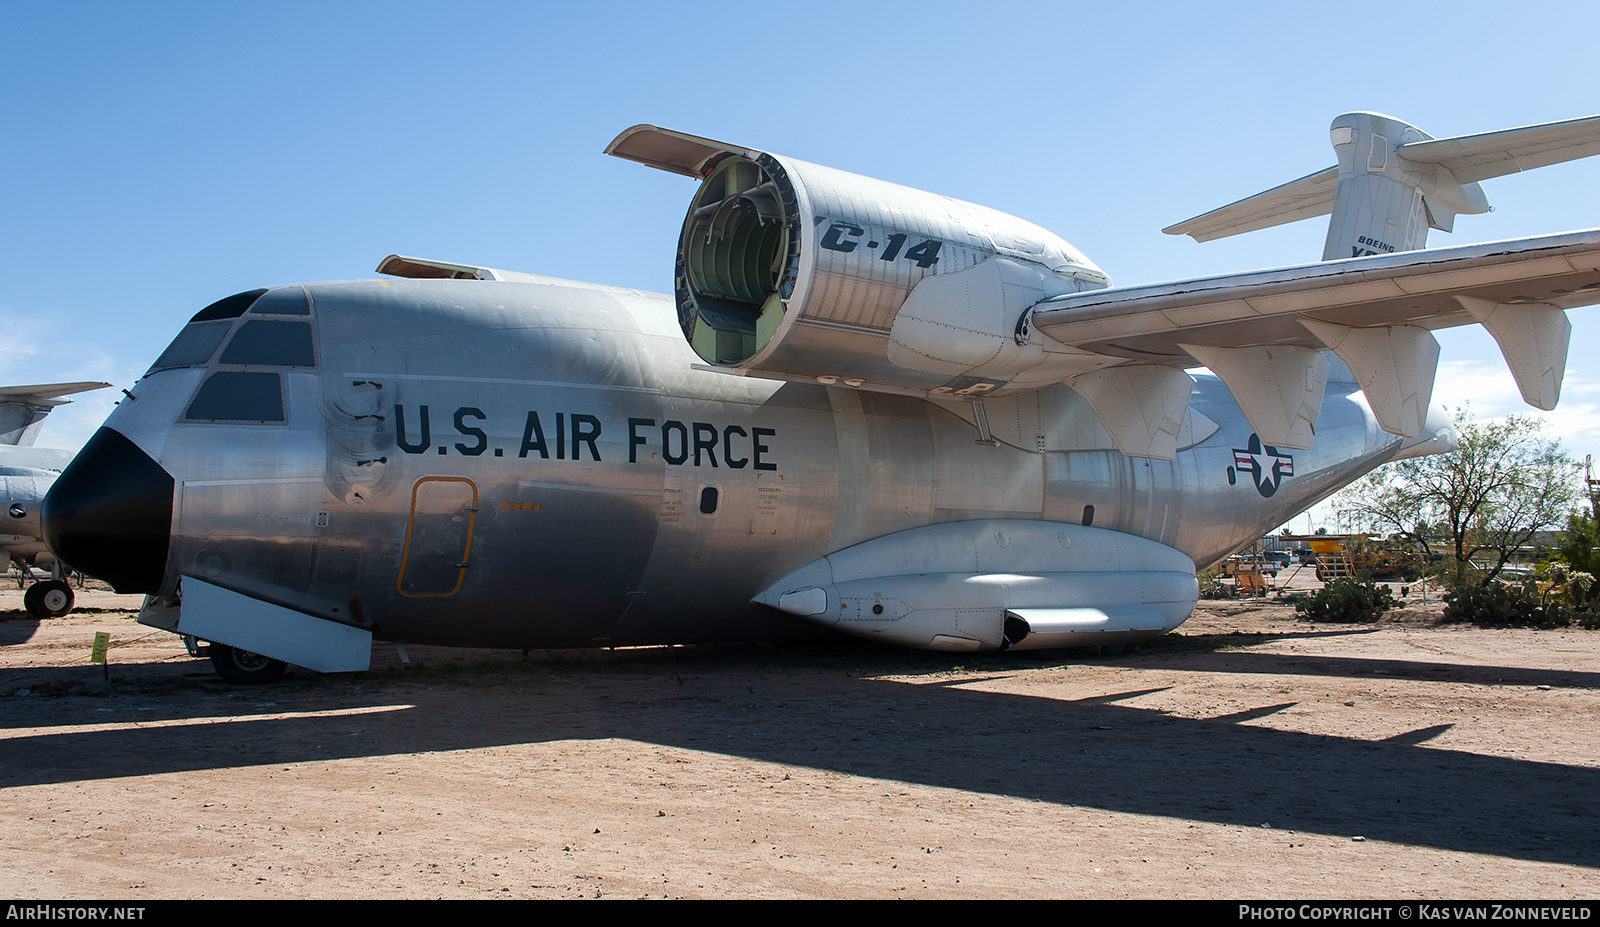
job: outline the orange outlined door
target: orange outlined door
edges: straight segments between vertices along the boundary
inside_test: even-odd
[[[424,477],[414,484],[403,561],[397,584],[400,594],[412,597],[449,597],[461,589],[468,567],[478,502],[478,489],[470,479],[463,477]]]

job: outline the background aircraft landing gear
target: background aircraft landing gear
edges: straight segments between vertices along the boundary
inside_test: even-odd
[[[286,664],[282,661],[218,643],[211,643],[207,649],[215,670],[225,681],[236,684],[256,685],[271,682],[282,676],[286,669]]]
[[[51,579],[36,583],[27,589],[24,595],[24,606],[29,613],[38,618],[56,618],[66,615],[73,606],[75,598],[72,589],[67,582],[57,579]]]

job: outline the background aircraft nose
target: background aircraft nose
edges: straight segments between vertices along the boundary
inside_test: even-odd
[[[112,429],[101,427],[52,485],[41,506],[42,534],[51,551],[63,562],[111,584],[120,593],[142,592],[152,594],[158,591],[164,576],[169,545],[174,486],[174,478],[130,440]]]

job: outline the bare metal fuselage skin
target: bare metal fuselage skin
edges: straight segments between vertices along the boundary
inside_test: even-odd
[[[71,459],[71,452],[46,448],[0,446],[0,488],[4,489],[4,502],[6,513],[0,528],[0,545],[9,560],[29,564],[48,561],[52,559],[40,536],[38,507],[55,478]]]
[[[170,541],[159,593],[170,597],[185,575],[389,639],[465,646],[556,647],[765,639],[815,633],[814,625],[750,600],[781,578],[818,558],[873,538],[936,523],[1001,518],[1091,525],[1168,544],[1204,567],[1399,452],[1403,440],[1380,430],[1353,382],[1330,380],[1312,449],[1279,454],[1262,448],[1226,387],[1208,376],[1197,381],[1180,450],[1170,462],[1118,454],[1086,405],[1061,386],[988,408],[999,447],[976,443],[969,405],[698,370],[667,297],[602,287],[468,281],[372,281],[308,285],[315,350],[312,366],[239,368],[280,378],[285,421],[265,424],[198,421],[190,402],[217,364],[159,370],[139,382],[106,423],[158,463],[174,480]]]

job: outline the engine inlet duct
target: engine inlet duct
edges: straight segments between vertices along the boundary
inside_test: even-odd
[[[726,158],[707,178],[694,198],[680,240],[676,273],[676,289],[680,325],[696,353],[708,363],[735,367],[749,360],[771,341],[784,315],[783,301],[793,295],[800,262],[801,226],[796,193],[782,168],[765,154],[757,162],[740,157]]]
[[[1044,298],[1109,285],[1104,274],[1064,240],[1029,222],[977,205],[797,160],[648,126],[637,126],[617,136],[607,153],[701,180],[684,220],[676,261],[675,292],[681,328],[696,353],[707,365],[746,375],[844,385],[870,390],[963,398],[1032,389],[1115,362],[1033,337],[1023,322],[1030,307]]]

